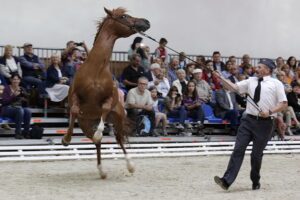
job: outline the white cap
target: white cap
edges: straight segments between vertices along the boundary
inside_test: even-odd
[[[197,69],[199,68],[195,69],[194,69],[192,73],[194,74],[197,73],[202,73],[202,69]]]
[[[158,63],[155,63],[151,64],[150,70],[151,68],[151,70],[154,69],[160,69],[160,65]]]

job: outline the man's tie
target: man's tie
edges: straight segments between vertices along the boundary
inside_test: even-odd
[[[261,87],[261,81],[263,81],[263,78],[259,78],[258,80],[258,84],[256,88],[255,87],[254,99],[253,99],[256,104],[258,103],[260,99]]]

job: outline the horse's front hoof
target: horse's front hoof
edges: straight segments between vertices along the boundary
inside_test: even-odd
[[[62,138],[61,142],[63,146],[68,146],[69,144],[70,143],[66,143],[63,138]]]

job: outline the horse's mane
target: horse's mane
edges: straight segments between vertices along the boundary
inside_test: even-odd
[[[107,19],[110,19],[107,16],[103,18],[101,18],[103,19],[97,22],[97,32],[94,39],[94,43],[93,44],[95,43],[96,39],[98,36],[103,26],[103,25]],[[124,8],[120,7],[116,9],[111,10],[113,11],[112,12],[113,17],[117,17],[126,13],[128,11]]]

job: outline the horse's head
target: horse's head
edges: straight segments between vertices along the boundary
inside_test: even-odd
[[[104,9],[107,14],[107,18],[112,20],[113,29],[115,30],[115,34],[119,36],[120,37],[128,37],[138,31],[138,32],[142,31],[143,32],[149,29],[150,27],[150,23],[148,20],[141,18],[136,18],[126,14],[126,10],[122,8],[115,9],[111,11],[105,8]]]

